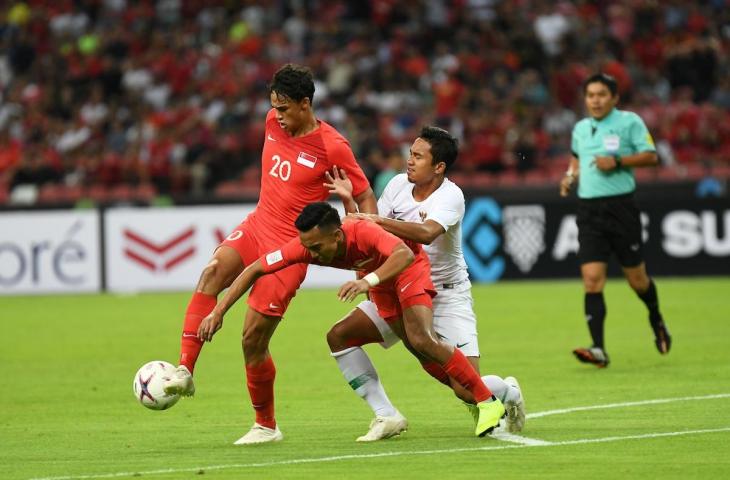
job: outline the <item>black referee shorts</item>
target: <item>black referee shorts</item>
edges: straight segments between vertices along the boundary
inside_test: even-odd
[[[642,245],[642,229],[639,210],[635,203],[633,194],[596,198],[590,199],[579,199],[577,214],[577,224],[579,232],[579,248],[578,257],[581,264],[592,262],[608,262],[611,253],[615,254],[621,266],[626,267],[634,267],[643,262]]]

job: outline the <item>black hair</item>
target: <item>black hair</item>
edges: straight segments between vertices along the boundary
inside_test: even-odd
[[[269,92],[286,97],[294,101],[298,102],[308,97],[311,105],[315,89],[312,72],[308,67],[292,64],[286,64],[275,73],[269,87]]]
[[[586,93],[588,85],[594,83],[601,83],[607,87],[611,93],[612,96],[616,96],[618,92],[618,87],[616,79],[612,76],[604,73],[597,73],[592,75],[584,81],[583,86],[583,91],[584,97]]]
[[[322,229],[326,229],[332,227],[339,228],[341,224],[340,216],[336,209],[326,202],[316,202],[310,204],[305,207],[295,221],[296,228],[301,232],[306,232],[315,227]]]
[[[440,162],[444,162],[447,171],[455,161],[458,154],[458,140],[447,131],[441,128],[433,126],[424,126],[418,136],[429,143],[431,147],[432,163],[434,165]]]

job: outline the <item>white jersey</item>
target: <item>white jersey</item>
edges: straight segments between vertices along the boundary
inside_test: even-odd
[[[414,185],[408,181],[406,174],[399,174],[388,183],[378,202],[378,211],[381,216],[409,222],[422,223],[430,219],[442,225],[446,233],[439,236],[429,245],[423,245],[431,263],[432,281],[439,290],[443,284],[458,284],[468,280],[467,266],[463,256],[461,244],[461,226],[465,211],[465,202],[463,193],[458,186],[446,178],[436,191],[422,202],[416,201],[413,196]]]

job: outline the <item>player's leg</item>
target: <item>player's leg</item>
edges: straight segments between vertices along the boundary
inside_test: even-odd
[[[306,265],[296,264],[274,273],[259,278],[254,284],[247,301],[249,307],[246,313],[242,338],[242,346],[246,367],[247,387],[255,413],[255,422],[250,431],[234,444],[241,445],[278,441],[283,438],[275,419],[274,385],[276,373],[276,368],[269,349],[269,343],[289,304],[306,274]]]
[[[577,348],[573,352],[577,359],[585,363],[590,363],[600,367],[606,367],[610,360],[605,352],[604,337],[604,326],[607,309],[605,303],[603,292],[605,286],[607,266],[605,262],[594,261],[581,264],[581,273],[584,289],[584,313],[592,341],[592,346],[588,348]]]
[[[407,421],[391,402],[384,389],[375,368],[367,354],[360,346],[371,343],[384,343],[383,335],[378,327],[364,310],[376,310],[372,302],[367,301],[362,303],[332,327],[327,334],[327,341],[333,356],[345,379],[358,396],[367,402],[375,415],[368,432],[356,440],[361,442],[374,441],[398,435],[407,429]],[[389,346],[398,340],[392,332],[389,336]]]
[[[246,370],[247,386],[255,414],[255,423],[248,433],[235,442],[236,445],[242,445],[283,440],[283,436],[278,428],[275,418],[274,403],[274,385],[276,370],[274,363],[269,351],[269,343],[282,317],[263,314],[251,308],[247,308],[242,339],[242,347],[244,355]]]
[[[661,313],[659,309],[659,302],[655,284],[646,271],[645,265],[642,261],[638,266],[632,267],[623,267],[624,274],[628,282],[631,287],[646,306],[649,312],[649,321],[655,337],[655,344],[660,354],[667,354],[671,347],[672,340]]]
[[[499,421],[506,411],[500,401],[494,397],[472,365],[460,350],[438,339],[433,328],[432,311],[430,305],[424,305],[418,297],[412,297],[403,303],[403,325],[409,342],[417,352],[430,360],[438,363],[447,374],[472,393],[475,401],[480,410],[479,418],[475,434],[479,436],[486,435],[499,425]]]
[[[460,349],[473,367],[479,374],[479,359],[480,355],[478,342],[476,318],[473,309],[473,300],[471,296],[471,286],[468,281],[455,288],[439,289],[436,296],[433,300],[433,327],[438,338],[448,344]],[[473,396],[470,392],[452,378],[449,378],[437,363],[432,362],[424,365],[424,369],[435,378],[440,381],[446,376],[447,384],[451,386],[456,396],[467,404],[475,404]]]
[[[578,228],[578,236],[579,246],[578,257],[581,264],[581,276],[583,281],[584,299],[584,315],[592,340],[592,347],[574,349],[573,353],[579,361],[593,364],[599,367],[604,367],[608,365],[608,357],[605,353],[604,344],[604,323],[606,315],[606,307],[603,292],[605,284],[607,263],[611,255],[612,247],[609,239],[612,220],[601,202],[580,200],[578,204],[576,221]]]
[[[642,229],[639,211],[632,199],[625,199],[618,202],[615,211],[616,234],[612,239],[612,246],[629,284],[649,310],[649,321],[654,334],[656,347],[661,354],[667,354],[671,347],[671,339],[660,311],[656,287],[652,279],[648,276],[643,258],[642,243]]]
[[[243,268],[243,261],[239,253],[232,246],[221,245],[215,252],[212,259],[203,270],[186,310],[181,341],[179,366],[175,373],[165,385],[165,392],[191,396],[195,391],[192,375],[203,344],[202,340],[197,337],[198,328],[203,319],[212,311],[216,304],[218,294],[224,289],[230,285]]]

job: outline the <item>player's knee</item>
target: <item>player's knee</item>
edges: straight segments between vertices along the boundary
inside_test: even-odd
[[[347,342],[348,334],[347,329],[343,327],[339,322],[330,328],[326,335],[327,341],[331,351],[338,351],[344,348]]]
[[[604,283],[604,278],[599,275],[584,275],[583,280],[584,286],[586,291],[590,293],[594,293],[602,291]]]
[[[243,351],[247,358],[258,355],[267,350],[268,346],[268,340],[261,329],[254,328],[247,328],[242,335],[242,345]]]
[[[220,263],[218,259],[214,258],[205,266],[201,274],[198,284],[198,290],[206,290],[210,289],[216,285],[220,283],[219,278],[221,270]]]
[[[627,279],[630,286],[633,290],[640,294],[645,292],[648,290],[650,282],[648,277],[635,276],[629,276]]]
[[[430,358],[433,351],[436,345],[435,340],[424,332],[408,332],[408,340],[411,345],[415,350],[421,354],[425,355]]]

